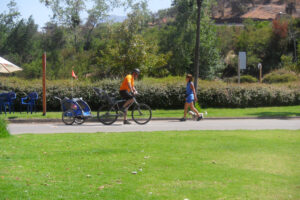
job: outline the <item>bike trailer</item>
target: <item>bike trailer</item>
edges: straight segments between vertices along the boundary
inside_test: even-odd
[[[90,107],[89,106],[85,101],[80,98],[76,98],[70,99],[65,97],[62,101],[61,104],[62,111],[64,112],[68,110],[73,110],[75,114],[76,118],[78,116],[86,117],[90,117],[92,116]]]

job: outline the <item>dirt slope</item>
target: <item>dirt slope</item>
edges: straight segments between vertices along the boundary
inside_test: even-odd
[[[213,9],[213,18],[220,21],[240,21],[247,18],[255,19],[260,20],[271,20],[276,18],[280,14],[289,14],[296,18],[300,18],[300,0],[217,0],[217,5]]]

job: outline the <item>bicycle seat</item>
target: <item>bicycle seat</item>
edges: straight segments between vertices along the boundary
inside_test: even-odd
[[[101,96],[101,93],[104,91],[98,88],[94,87],[93,89],[97,94]]]
[[[114,98],[111,98],[106,91],[98,88],[93,88],[94,90],[100,98],[105,100],[106,101],[110,104],[113,104],[114,102]]]

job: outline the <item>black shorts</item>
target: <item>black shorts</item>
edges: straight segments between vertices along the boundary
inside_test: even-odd
[[[119,92],[122,99],[127,100],[129,100],[133,98],[132,94],[130,93],[126,90],[120,90]]]

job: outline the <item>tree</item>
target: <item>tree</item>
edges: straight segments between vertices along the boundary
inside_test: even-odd
[[[89,16],[86,26],[88,29],[89,34],[86,39],[88,44],[90,41],[90,35],[94,28],[107,13],[111,9],[116,6],[125,5],[125,2],[120,0],[112,0],[108,1],[102,0],[92,0],[92,8],[90,9],[87,8],[86,1],[82,0],[40,0],[40,2],[51,9],[53,13],[52,20],[68,27],[73,35],[74,45],[77,51],[79,50],[78,35],[79,30],[78,29],[83,20],[81,19],[82,13],[87,12]],[[130,2],[132,1],[127,1]]]
[[[20,14],[16,6],[16,2],[13,0],[11,0],[7,5],[8,9],[8,13],[4,12],[0,14],[0,54],[2,54],[3,55],[8,53],[7,49],[5,48],[5,44],[8,36],[12,29],[17,25]]]
[[[11,29],[16,25],[16,22],[20,15],[19,11],[18,11],[16,2],[13,0],[11,0],[7,5],[9,11],[8,12],[8,13],[5,12],[0,14],[0,26],[1,30],[6,29],[4,30]]]
[[[300,72],[300,59],[298,59],[297,67],[299,74]],[[298,58],[300,58],[300,42],[298,45]]]
[[[27,21],[23,19],[17,23],[15,27],[10,31],[7,37],[6,41],[4,45],[3,50],[6,54],[11,56],[17,64],[21,64],[24,62],[30,62],[34,59],[35,53],[35,49],[33,48],[36,44],[38,41],[34,39],[37,33],[37,27],[38,27],[34,22],[34,21],[31,16]]]
[[[292,41],[293,47],[293,53],[294,59],[293,59],[296,63],[298,62],[297,49],[297,38],[299,38],[300,34],[300,26],[299,27],[297,27],[297,23],[299,23],[299,26],[300,24],[300,20],[291,19],[288,26],[288,38],[291,43]]]
[[[268,49],[270,45],[271,41],[272,33],[272,28],[269,22],[255,22],[252,20],[246,20],[244,23],[244,29],[237,36],[236,49],[236,55],[240,51],[245,51],[247,54],[247,67],[248,73],[257,74],[257,64],[262,63],[264,67],[263,70],[268,70],[268,65],[264,62],[270,50]],[[237,58],[236,60],[236,69],[237,67]]]
[[[85,4],[83,0],[40,0],[40,2],[45,4],[45,6],[50,7],[53,13],[52,20],[66,26],[70,28],[74,37],[73,39],[75,48],[78,50],[78,41],[77,35],[78,30],[77,29],[81,22],[80,16],[81,14],[85,9]]]
[[[200,30],[201,14],[202,0],[197,0],[197,24],[196,39],[195,54],[195,58],[194,62],[195,66],[194,72],[195,82],[194,80],[195,89],[197,90],[198,83],[199,69],[199,56],[200,38]]]
[[[236,45],[235,50],[236,54],[240,51],[247,51],[247,72],[253,74],[257,74],[257,64],[262,62],[263,66],[263,72],[265,73],[277,68],[280,67],[280,59],[282,55],[287,53],[288,49],[288,23],[284,21],[280,21],[274,20],[272,23],[268,22],[256,22],[252,20],[246,20],[244,23],[244,28],[241,32],[236,35]]]
[[[68,58],[61,52],[66,51],[65,49],[67,46],[66,28],[62,27],[64,26],[59,26],[55,23],[48,22],[44,28],[43,37],[43,42],[42,46],[43,50],[47,52],[47,62],[49,63],[47,72],[47,76],[50,78],[55,77],[59,77],[59,73],[61,69],[65,70],[65,60]],[[73,56],[76,52],[72,52],[74,53]],[[69,49],[73,49],[75,48],[71,48]]]
[[[177,10],[177,13],[175,21],[166,25],[163,29],[161,36],[160,43],[161,51],[165,53],[171,51],[172,55],[168,64],[170,72],[174,75],[181,75],[185,73],[195,73],[195,53],[196,47],[197,23],[197,6],[195,0],[177,0],[173,2],[174,6]],[[210,18],[212,1],[202,0],[201,18],[200,27],[200,36],[199,61],[200,68],[198,73],[201,78],[206,79],[214,78],[216,76],[215,69],[220,61],[220,55],[217,46],[217,40],[216,29],[214,23]]]
[[[286,0],[286,13],[290,15],[292,15],[297,12],[296,5],[296,3],[297,5],[296,0]]]
[[[103,77],[109,76],[120,77],[136,68],[140,68],[143,75],[160,76],[166,75],[167,71],[163,67],[167,64],[168,56],[169,55],[158,53],[159,48],[155,41],[146,39],[143,34],[150,18],[150,13],[145,2],[142,2],[132,6],[132,12],[128,15],[128,19],[124,21],[121,25],[114,25],[111,30],[104,43],[99,41],[98,52],[97,56],[98,76]]]

